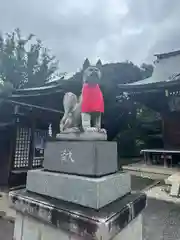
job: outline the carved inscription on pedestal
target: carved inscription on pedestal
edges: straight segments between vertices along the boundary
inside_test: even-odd
[[[72,156],[72,154],[71,150],[67,149],[63,149],[65,150],[61,151],[60,160],[63,162],[70,162],[74,163],[75,162]]]

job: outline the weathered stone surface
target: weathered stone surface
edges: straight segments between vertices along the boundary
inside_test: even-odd
[[[46,170],[53,171],[83,175],[101,176],[104,175],[116,172],[118,170],[117,159],[117,142],[104,142],[106,141],[98,142],[83,142],[61,141],[56,141],[54,142],[48,142],[45,150],[44,167]]]
[[[30,240],[40,240],[40,236],[42,240],[58,240],[56,239],[65,240],[76,240],[81,239],[83,240],[90,239],[88,235],[91,235],[87,233],[84,237],[80,235],[72,233],[69,231],[64,231],[58,228],[55,228],[49,224],[45,223],[42,222],[30,216],[25,215],[27,214],[22,214],[18,213],[16,218],[17,218],[15,224],[14,239],[17,240],[23,240],[21,239]],[[140,214],[137,218],[133,219],[129,224],[112,239],[111,237],[111,240],[120,240],[125,239],[142,240],[143,235],[142,232],[142,214]],[[97,240],[101,239],[102,240],[110,240],[109,236],[103,236],[103,234],[101,234],[102,236],[96,238]]]
[[[73,175],[57,173],[40,170],[32,170],[28,172],[27,179],[27,185],[26,187],[29,191],[59,199],[75,203],[84,206],[93,208],[98,209],[122,197],[131,191],[131,183],[130,174],[122,172],[98,178],[93,178]]]
[[[53,230],[62,231],[67,234],[67,239],[98,239],[96,240],[129,239],[138,240],[142,239],[142,221],[141,214],[146,206],[146,195],[142,193],[137,193],[129,194],[122,198],[97,211],[97,210],[91,208],[87,208],[74,204],[28,192],[25,190],[21,190],[16,192],[10,192],[10,201],[11,207],[15,208],[18,214],[17,215],[15,230],[15,234],[23,233],[25,232],[20,230],[23,224],[21,220],[27,218],[36,221],[34,225],[27,229],[33,229],[32,235],[37,232],[42,232],[41,236],[49,239],[57,239],[58,235],[50,234]],[[35,231],[38,227],[38,223],[44,225],[38,229],[41,231]],[[59,234],[59,239],[64,240],[63,235]],[[48,229],[49,235],[47,231],[45,235],[41,229],[46,230]],[[35,240],[34,238],[29,238]]]

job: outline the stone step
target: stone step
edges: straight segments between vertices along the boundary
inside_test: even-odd
[[[59,239],[64,240],[72,239],[71,240],[83,239],[86,240],[90,239],[103,240],[118,240],[122,239],[133,240],[142,240],[143,236],[143,219],[142,212],[145,208],[147,204],[147,199],[145,194],[139,193],[129,194],[118,200],[97,211],[91,208],[87,208],[74,204],[34,194],[25,190],[15,191],[10,193],[10,198],[11,206],[17,211],[17,215],[15,225],[14,238],[17,240],[24,239],[37,240],[42,239],[55,240]]]
[[[59,173],[49,172],[41,170],[32,170],[28,172],[27,179],[27,185],[26,187],[29,191],[43,195],[49,196],[58,199],[62,200],[67,201],[96,209],[98,209],[122,197],[131,192],[131,183],[130,174],[122,172],[98,178],[93,178]]]

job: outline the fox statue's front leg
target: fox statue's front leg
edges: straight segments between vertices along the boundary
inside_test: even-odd
[[[91,126],[92,118],[92,113],[81,113],[82,125],[83,131],[86,132],[93,132],[98,131],[98,127],[94,126],[96,125]]]
[[[90,113],[81,113],[82,125],[83,130],[85,131],[90,128],[91,128],[91,117]]]
[[[102,128],[101,127],[101,113],[95,113],[94,124],[94,125],[98,132],[102,133],[107,134],[106,130]]]
[[[81,113],[82,125],[82,127],[84,131],[93,132],[100,132],[101,130],[101,113],[96,112],[94,113]]]
[[[99,131],[101,128],[101,113],[97,112],[98,113],[94,113],[94,117],[93,122],[94,127],[98,129]]]

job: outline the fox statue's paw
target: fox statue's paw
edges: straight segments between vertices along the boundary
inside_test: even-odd
[[[86,129],[85,127],[85,132],[92,132],[96,133],[107,134],[106,130],[104,129],[99,128],[95,127],[87,127]]]
[[[107,134],[107,131],[104,129],[99,129],[99,133],[106,134]]]
[[[83,130],[86,132],[98,132],[98,128],[92,127],[88,127]]]
[[[71,127],[73,128],[68,128],[62,131],[61,133],[65,133],[63,134],[70,133],[80,133],[81,132],[79,128],[77,127]]]

